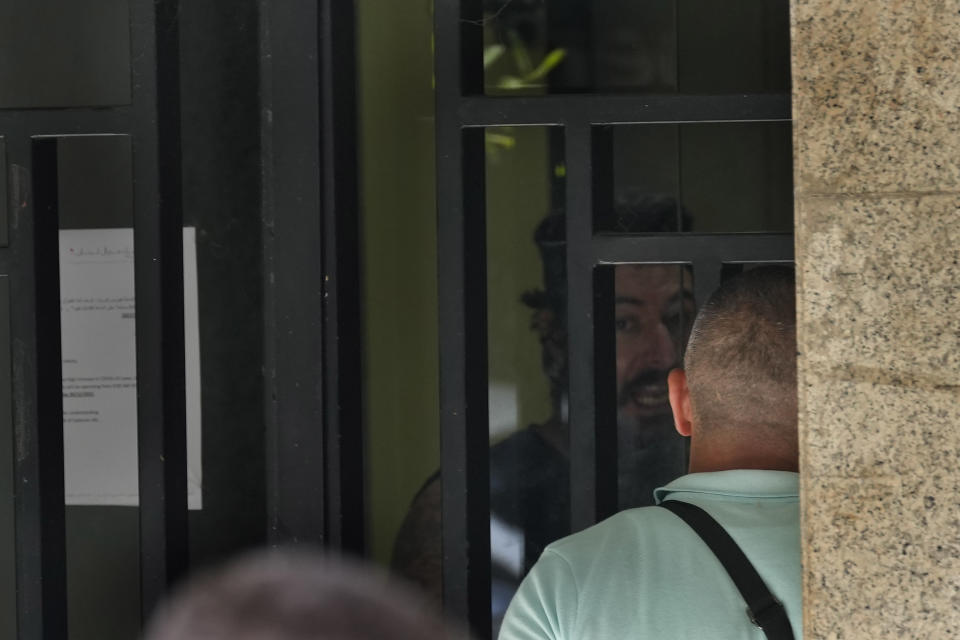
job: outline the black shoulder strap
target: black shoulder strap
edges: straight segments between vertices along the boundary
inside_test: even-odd
[[[669,500],[660,505],[684,520],[704,541],[720,561],[734,582],[747,604],[747,613],[751,621],[763,630],[768,640],[793,640],[792,628],[783,605],[769,590],[747,557],[722,526],[704,510],[692,504],[674,500]]]

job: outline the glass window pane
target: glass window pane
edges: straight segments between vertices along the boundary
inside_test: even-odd
[[[486,141],[488,352],[489,379],[492,612],[495,632],[520,581],[548,544],[570,532],[569,460],[567,428],[564,415],[567,378],[566,329],[565,224],[559,203],[551,202],[556,165],[562,163],[561,129],[542,127],[488,129]]]
[[[576,92],[703,93],[789,91],[789,4],[784,0],[746,0],[735,3],[722,3],[711,0],[590,0],[485,0],[483,20],[485,89],[488,94],[501,95]]]
[[[71,136],[60,138],[57,145],[58,171],[58,216],[61,230],[133,228],[133,193],[131,141],[128,135],[98,135],[94,136]]]
[[[646,233],[681,231],[698,232],[789,232],[793,223],[793,196],[790,122],[763,122],[759,123],[712,123],[616,126],[600,128],[600,138],[608,137],[606,144],[597,144],[597,169],[599,190],[595,225],[600,231]]]
[[[437,225],[434,138],[434,96],[432,84],[432,21],[429,0],[411,3],[364,0],[357,3],[360,150],[361,222],[364,345],[363,389],[367,462],[366,490],[368,501],[367,535],[370,558],[422,586],[441,605],[441,596],[440,459],[439,401],[438,396]]]
[[[57,188],[60,222],[60,267],[66,515],[68,606],[70,638],[134,637],[140,625],[139,576],[139,532],[135,318],[131,141],[128,136],[67,136],[57,140]]]
[[[600,331],[612,331],[615,369],[616,392],[618,507],[622,509],[653,504],[653,490],[686,473],[687,463],[687,442],[675,431],[667,390],[667,375],[671,369],[679,366],[695,312],[692,268],[685,264],[622,264],[603,268],[613,271],[612,326],[598,327]],[[597,372],[606,378],[611,372]]]
[[[84,2],[73,2],[69,0],[31,0],[0,3],[0,40],[3,44],[3,53],[0,57],[0,108],[44,108],[121,105],[130,103],[131,89],[129,0],[91,0]]]
[[[140,626],[140,581],[139,508],[111,506],[67,506],[66,511],[66,539],[69,635],[72,640],[95,640],[136,637]]]

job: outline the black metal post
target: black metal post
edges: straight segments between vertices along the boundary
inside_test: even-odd
[[[133,128],[134,208],[138,430],[141,574],[141,612],[145,621],[176,581],[186,573],[188,559],[187,490],[182,203],[181,196],[178,0],[139,0],[131,4],[134,74],[140,81],[134,83],[133,98],[135,117]]]
[[[359,199],[357,155],[355,33],[354,3],[334,0],[322,0],[320,20],[320,50],[321,72],[320,92],[322,121],[321,135],[323,188],[324,294],[325,408],[326,480],[327,484],[326,537],[328,545],[358,553],[364,552],[365,478],[362,402],[360,278]]]
[[[61,370],[57,169],[57,139],[38,139],[31,143],[18,139],[11,141],[12,158],[11,185],[13,256],[15,271],[11,294],[17,304],[12,307],[13,351],[13,402],[16,461],[16,534],[18,634],[23,639],[61,640],[67,635],[63,436]]]
[[[319,38],[320,10],[315,0],[299,0],[284,3],[260,0],[262,197],[264,286],[264,355],[268,536],[270,544],[301,543],[321,544],[324,540],[325,489],[324,406],[324,341],[323,267],[325,256],[321,192],[321,134]]]
[[[482,93],[482,22],[481,3],[474,0],[441,0],[435,3],[435,27],[438,237],[440,340],[440,405],[443,536],[443,588],[445,608],[453,615],[467,621],[479,637],[490,637],[490,602],[489,480],[487,384],[485,180],[484,130],[463,130],[456,112],[463,95]]]

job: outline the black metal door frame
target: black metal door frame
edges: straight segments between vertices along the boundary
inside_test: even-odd
[[[0,269],[10,280],[12,376],[12,417],[13,447],[16,452],[15,477],[18,638],[59,640],[67,636],[63,434],[61,374],[57,174],[57,138],[66,135],[124,134],[133,140],[135,265],[136,272],[139,475],[140,488],[141,604],[144,615],[151,611],[160,597],[186,570],[186,470],[182,254],[182,215],[180,201],[179,94],[177,7],[172,1],[130,0],[132,83],[132,104],[116,107],[0,110],[0,134],[6,139],[8,198],[4,226],[9,225],[9,245],[0,250]]]
[[[61,640],[67,636],[67,608],[57,195],[57,138],[66,135],[123,134],[131,137],[133,150],[140,543],[141,609],[143,621],[188,569],[180,118],[179,0],[130,0],[132,104],[112,107],[0,110],[0,295],[11,310],[9,328],[10,416],[0,416],[8,424],[15,456],[16,560],[18,637],[27,640]],[[261,131],[266,434],[268,503],[264,537],[272,544],[312,543],[359,552],[364,548],[364,478],[360,383],[359,272],[353,2],[298,0],[292,4],[261,0]]]
[[[267,539],[271,544],[312,543],[359,553],[364,551],[364,475],[360,354],[359,200],[357,183],[354,3],[331,0],[260,1],[262,195],[264,275],[265,376],[268,525]]]
[[[484,96],[482,60],[482,0],[436,0],[434,8],[440,342],[440,394],[444,605],[451,614],[468,621],[480,637],[490,637],[490,568],[487,386],[486,275],[483,131],[487,126],[559,126],[563,131],[566,166],[567,301],[571,452],[571,525],[576,532],[615,512],[615,493],[601,489],[615,485],[615,466],[599,464],[615,455],[615,440],[598,432],[594,425],[610,422],[613,403],[601,398],[608,390],[597,382],[597,361],[605,362],[607,345],[597,327],[613,305],[599,294],[611,287],[594,267],[606,264],[656,262],[692,263],[697,300],[701,300],[719,284],[723,262],[769,262],[793,260],[793,239],[790,233],[626,235],[596,233],[593,225],[594,199],[606,195],[596,183],[610,157],[603,155],[609,124],[790,121],[789,94],[673,95],[555,95],[510,98]]]

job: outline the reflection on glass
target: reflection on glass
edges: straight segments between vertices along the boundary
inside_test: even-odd
[[[551,202],[557,176],[561,175],[562,153],[555,131],[544,126],[488,129],[485,141],[485,191],[487,218],[487,304],[490,441],[491,552],[493,625],[495,631],[518,584],[547,543],[569,532],[569,477],[564,426],[560,414],[560,392],[556,382],[565,378],[566,356],[562,312],[565,296],[563,217]],[[393,549],[392,568],[439,599],[442,589],[441,527],[441,478],[436,472],[421,485],[399,529]]]
[[[602,128],[599,138],[609,136],[610,157],[599,157],[598,162],[607,177],[598,183],[604,192],[598,195],[598,202],[610,202],[595,213],[595,225],[600,231],[646,233],[677,231],[706,232],[791,231],[793,223],[793,205],[791,131],[789,123],[768,122],[764,123],[720,123],[612,126]]]
[[[565,260],[565,221],[555,187],[563,157],[560,129],[523,127],[501,130],[516,143],[501,151],[488,143],[486,170],[488,273],[488,354],[489,370],[491,553],[493,625],[495,632],[514,592],[547,544],[570,533],[569,463],[567,430],[563,411],[567,368],[565,317],[566,283]]]
[[[695,312],[692,271],[688,265],[666,264],[627,264],[614,267],[614,319],[617,401],[618,505],[620,509],[653,504],[653,490],[686,473],[686,441],[675,431],[667,390],[667,376],[670,370],[679,366]]]
[[[489,94],[511,95],[552,92],[716,93],[782,91],[789,90],[789,4],[784,0],[745,0],[735,3],[719,3],[714,0],[598,0],[575,2],[568,0],[485,0],[483,25],[485,90]]]

